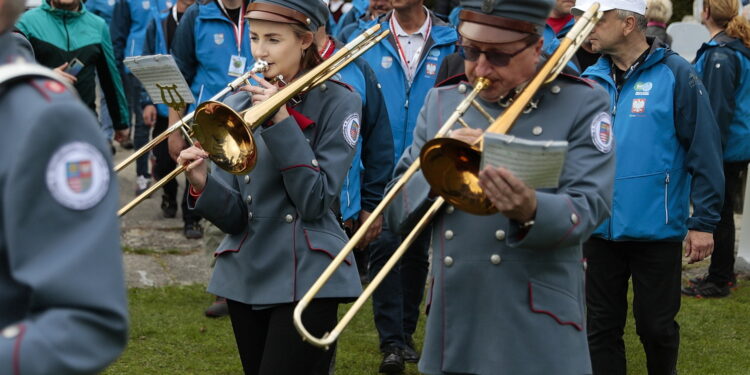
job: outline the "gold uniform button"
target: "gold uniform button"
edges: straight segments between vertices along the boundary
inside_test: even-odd
[[[453,265],[454,261],[452,257],[448,256],[447,255],[444,259],[444,262],[445,266],[450,267]]]
[[[492,254],[490,258],[490,261],[493,265],[497,265],[501,263],[501,258],[499,254]]]
[[[452,230],[446,230],[444,234],[444,236],[446,240],[451,240],[454,236],[454,232],[453,234]]]
[[[250,176],[249,175],[245,175],[247,176],[244,176],[244,182],[247,184],[249,184],[251,180]]]
[[[579,220],[577,214],[573,213],[570,218],[571,222],[574,224],[578,224]]]
[[[20,328],[16,325],[11,325],[13,326],[9,326],[2,330],[2,336],[7,339],[12,339],[19,335],[20,333]]]
[[[287,214],[285,217],[285,221],[288,223],[292,223],[294,219],[292,215],[291,214]]]
[[[505,239],[506,238],[506,234],[504,230],[497,230],[495,233],[495,235],[496,239],[501,241]]]
[[[453,205],[449,205],[446,209],[446,212],[447,214],[451,214],[455,211],[455,207]]]

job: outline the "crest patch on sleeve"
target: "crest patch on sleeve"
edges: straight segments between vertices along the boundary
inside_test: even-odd
[[[609,113],[603,112],[595,117],[591,125],[591,135],[593,143],[600,152],[605,153],[609,153],[612,149],[614,140],[611,117]]]
[[[90,144],[81,142],[74,142],[63,145],[55,152],[48,163],[46,173],[46,181],[47,187],[54,199],[63,206],[75,210],[86,210],[98,204],[104,197],[109,189],[110,171],[106,161],[100,151]]]
[[[361,126],[359,116],[356,112],[348,116],[345,120],[343,124],[343,133],[344,137],[347,142],[351,147],[355,147],[357,143],[359,136]]]

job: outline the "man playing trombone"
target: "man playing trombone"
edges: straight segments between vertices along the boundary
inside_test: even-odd
[[[608,95],[600,88],[572,76],[560,75],[548,84],[541,85],[518,117],[509,133],[518,138],[567,142],[567,153],[557,188],[535,190],[504,168],[488,166],[479,173],[479,186],[499,214],[478,216],[448,205],[434,217],[432,241],[433,251],[426,337],[418,370],[426,374],[591,374],[585,329],[584,306],[584,267],[581,244],[609,214],[614,172],[614,155]],[[530,88],[541,64],[542,30],[554,0],[472,0],[461,2],[459,49],[464,60],[466,74],[462,82],[436,88],[429,92],[414,132],[414,143],[407,149],[396,168],[397,178],[418,158],[423,145],[430,140],[472,89],[472,83],[482,76],[491,82],[476,101],[493,117],[504,116],[523,101],[518,91]],[[385,213],[388,225],[404,233],[438,197],[419,171]],[[477,109],[471,108],[462,117],[470,128],[454,129],[448,137],[474,144],[489,122]],[[422,170],[429,168],[423,160]]]

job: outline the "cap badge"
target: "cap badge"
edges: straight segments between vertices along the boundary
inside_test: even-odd
[[[496,0],[484,0],[481,8],[484,13],[492,13]]]

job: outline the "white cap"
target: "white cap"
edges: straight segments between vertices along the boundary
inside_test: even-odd
[[[645,15],[646,7],[646,0],[578,0],[575,5],[570,11],[575,15],[579,15],[584,13],[594,2],[598,2],[600,5],[600,10],[604,12],[615,9],[630,11],[641,15]]]

